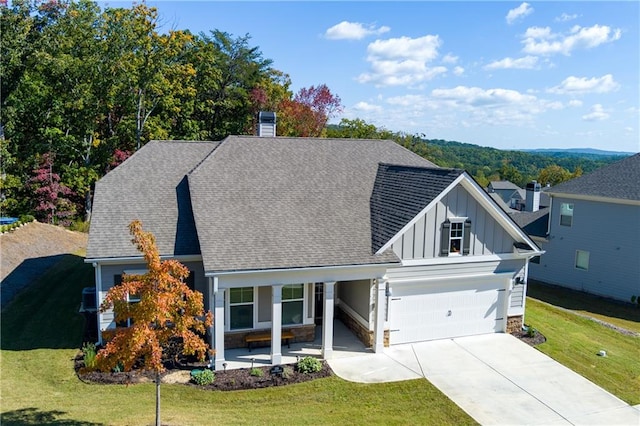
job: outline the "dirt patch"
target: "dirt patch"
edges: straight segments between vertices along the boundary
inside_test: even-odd
[[[35,221],[0,235],[0,283],[2,291],[2,307],[12,300],[15,295],[38,278],[54,265],[61,260],[63,255],[77,252],[86,248],[88,240],[88,234],[66,230],[65,228],[41,223]]]

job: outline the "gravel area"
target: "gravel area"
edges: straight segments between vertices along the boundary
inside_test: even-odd
[[[65,254],[75,253],[86,248],[88,238],[88,234],[70,231],[61,227],[40,223],[34,221],[9,232],[4,233],[0,235],[0,277],[1,303],[2,309],[23,289],[62,259]]]

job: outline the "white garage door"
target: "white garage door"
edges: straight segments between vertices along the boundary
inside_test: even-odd
[[[497,332],[503,330],[506,291],[504,284],[490,280],[482,282],[464,282],[449,280],[445,282],[400,284],[392,285],[393,294],[389,301],[390,344],[397,344],[464,336]]]

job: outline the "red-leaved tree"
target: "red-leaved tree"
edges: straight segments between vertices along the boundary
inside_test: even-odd
[[[109,290],[101,307],[102,312],[113,308],[116,323],[131,322],[129,327],[116,328],[104,348],[99,351],[96,357],[96,366],[103,371],[111,371],[119,364],[126,372],[138,365],[144,370],[154,371],[156,375],[156,424],[160,425],[160,373],[165,370],[163,363],[163,349],[172,339],[180,338],[183,343],[183,355],[197,355],[200,360],[204,360],[208,352],[208,346],[201,337],[213,323],[213,317],[210,311],[205,314],[202,293],[190,289],[184,281],[188,276],[189,270],[177,260],[161,260],[153,234],[142,229],[142,222],[135,220],[128,226],[133,237],[132,241],[143,254],[147,265],[147,272],[143,275],[125,275],[122,282]],[[134,295],[139,302],[130,303]]]
[[[311,137],[317,137],[321,136],[328,120],[336,114],[342,111],[341,100],[339,96],[332,94],[329,88],[324,84],[315,87],[303,88],[298,91],[293,99],[286,99],[280,102],[278,109],[278,121],[277,130],[279,135],[286,136]]]
[[[36,201],[35,211],[37,218],[51,224],[59,224],[67,227],[71,222],[71,218],[75,215],[75,207],[72,201],[68,197],[74,195],[74,192],[64,184],[60,183],[60,176],[52,171],[55,157],[52,153],[45,153],[42,157],[39,167],[33,171],[33,176],[29,179],[28,186],[34,193]]]

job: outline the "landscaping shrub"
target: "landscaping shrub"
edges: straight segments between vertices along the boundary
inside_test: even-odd
[[[208,369],[202,370],[193,370],[191,373],[191,377],[194,383],[200,386],[205,386],[209,385],[213,383],[215,379],[215,374],[212,370]]]
[[[264,375],[264,371],[259,368],[252,368],[250,371],[250,375],[256,377],[263,377]]]
[[[530,326],[528,326],[526,330],[527,337],[531,337],[531,338],[535,337],[536,331],[537,331],[534,327]]]
[[[71,223],[69,228],[70,230],[79,232],[88,233],[89,231],[90,226],[90,222],[89,221],[85,221],[78,219],[80,220],[76,220]]]
[[[322,364],[319,360],[315,358],[310,356],[306,356],[298,361],[297,366],[298,371],[302,373],[308,374],[318,372],[322,369]]]
[[[20,216],[19,221],[22,223],[29,223],[34,221],[35,220],[34,216],[27,214]]]
[[[293,368],[286,366],[283,369],[282,376],[284,379],[288,379],[292,377],[294,372]]]
[[[85,343],[82,348],[84,364],[87,369],[91,370],[95,369],[96,365],[96,348],[95,344],[91,343]]]

